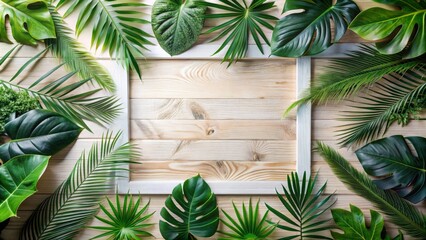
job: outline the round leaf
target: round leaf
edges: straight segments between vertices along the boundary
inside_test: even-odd
[[[193,0],[181,1],[183,0],[157,0],[152,7],[152,25],[154,33],[160,45],[165,51],[171,55],[177,55],[187,50],[197,41],[202,29],[204,21],[204,14],[206,10],[206,7],[196,5]]]
[[[349,24],[360,11],[356,4],[351,0],[338,0],[334,6],[331,0],[287,0],[284,7],[284,11],[304,10],[303,12],[295,13],[286,16],[279,20],[273,32],[271,46],[273,55],[284,57],[299,57],[305,55],[315,55],[325,50],[335,42],[339,41],[346,31]],[[331,26],[331,19],[334,23],[334,40],[332,37],[333,30]]]

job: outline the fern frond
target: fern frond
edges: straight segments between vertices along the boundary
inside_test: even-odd
[[[69,70],[73,72],[77,72],[81,79],[85,79],[92,78],[101,87],[111,92],[115,90],[115,85],[113,80],[105,68],[99,64],[95,58],[85,49],[83,45],[76,40],[73,36],[73,32],[67,25],[60,14],[53,9],[53,7],[48,7],[55,26],[56,38],[45,40],[46,45],[50,46],[50,50],[53,55],[61,59]]]
[[[426,219],[414,206],[398,196],[395,192],[383,190],[377,187],[369,177],[355,169],[352,165],[337,152],[328,146],[318,141],[317,148],[320,154],[329,165],[337,177],[353,191],[357,194],[372,202],[375,206],[388,216],[391,221],[403,230],[409,235],[416,238],[423,238],[426,234]]]
[[[120,137],[120,133],[114,136],[108,132],[102,139],[100,143],[94,144],[87,155],[83,153],[69,176],[50,197],[43,201],[33,213],[25,224],[21,233],[20,239],[26,239],[30,240],[37,239],[72,239],[85,225],[90,220],[94,217],[98,210],[100,202],[104,194],[110,190],[113,186],[112,182],[115,171],[122,171],[122,165],[131,163],[131,159],[137,158],[138,154],[129,143],[116,147],[118,141]]]
[[[143,56],[142,49],[147,49],[145,45],[154,45],[148,39],[151,35],[142,30],[136,25],[147,24],[150,22],[141,18],[140,7],[148,6],[135,0],[60,0],[57,5],[58,8],[66,4],[70,4],[64,16],[66,17],[78,9],[82,9],[78,17],[76,27],[76,33],[79,34],[93,24],[91,44],[97,49],[104,51],[108,50],[109,54],[119,60],[126,69],[130,66],[138,75],[141,79],[141,72],[136,59],[137,56]]]
[[[408,70],[403,74],[394,73],[384,77],[382,81],[376,84],[377,89],[371,89],[367,91],[367,96],[362,98],[363,100],[351,106],[355,110],[345,111],[342,121],[352,122],[344,125],[340,135],[341,144],[344,146],[360,143],[372,140],[385,134],[391,125],[396,122],[402,125],[406,125],[412,117],[418,114],[426,105],[426,68],[420,68],[415,70]]]

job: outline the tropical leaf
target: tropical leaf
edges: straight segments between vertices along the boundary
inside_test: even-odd
[[[333,6],[333,0],[286,0],[284,7],[283,12],[293,12],[296,10],[302,10],[304,11],[289,14],[280,19],[273,30],[271,49],[273,55],[284,57],[299,57],[305,55],[315,55],[324,51],[334,43],[339,41],[342,38],[351,22],[357,15],[360,11],[356,3],[351,0],[337,0]],[[331,21],[334,21],[334,30],[331,26]],[[334,37],[331,36],[334,31]]]
[[[199,6],[195,4],[194,0],[189,0],[185,1],[179,0],[156,0],[152,8],[152,18],[151,20],[154,33],[161,47],[172,56],[177,55],[187,50],[197,41],[202,29],[204,21],[204,14],[206,10],[206,7]]]
[[[398,196],[395,192],[391,191],[383,190],[376,186],[370,178],[365,174],[358,171],[345,159],[337,152],[325,144],[319,142],[317,148],[320,154],[330,166],[336,176],[345,184],[357,194],[372,202],[375,206],[388,216],[390,221],[406,232],[406,234],[418,239],[423,239],[426,234],[426,217],[421,214],[415,207],[408,202]]]
[[[105,232],[91,239],[96,239],[106,237],[110,237],[107,239],[126,240],[140,240],[142,236],[153,236],[152,234],[142,229],[152,226],[154,224],[143,223],[150,218],[154,213],[143,215],[146,211],[149,205],[149,202],[146,204],[139,210],[141,202],[141,195],[135,203],[132,195],[126,194],[122,204],[118,195],[116,195],[115,204],[107,197],[107,200],[110,210],[104,205],[100,204],[100,208],[107,218],[96,216],[97,219],[108,226],[100,226],[88,227]]]
[[[6,29],[6,24],[9,20],[13,37],[17,42],[28,45],[36,45],[38,40],[42,40],[50,38],[55,38],[55,27],[53,23],[52,18],[49,13],[47,2],[44,0],[0,0],[0,41],[10,43]]]
[[[27,154],[48,155],[52,155],[58,152],[77,139],[82,129],[66,118],[59,114],[49,111],[38,109],[26,113],[23,115],[11,121],[5,125],[5,131],[12,140],[4,144],[0,145],[0,159],[5,162],[16,156]]]
[[[344,146],[365,142],[381,136],[386,133],[392,124],[396,122],[404,126],[408,124],[411,119],[417,118],[419,114],[426,106],[426,67],[420,67],[419,69],[413,70],[408,70],[402,74],[394,73],[384,77],[381,82],[376,83],[375,88],[366,90],[366,96],[351,105],[352,110],[345,111],[342,120],[349,123],[343,125],[339,135],[340,139],[340,143]]]
[[[223,61],[230,61],[228,66],[245,56],[248,48],[249,40],[249,36],[252,36],[260,52],[264,54],[260,37],[266,42],[266,44],[270,45],[269,40],[261,28],[262,26],[273,31],[273,26],[269,23],[278,20],[275,16],[265,13],[275,7],[274,2],[265,2],[268,0],[252,0],[251,4],[247,5],[246,0],[242,0],[243,5],[237,0],[219,0],[221,4],[199,1],[196,5],[219,9],[225,13],[207,14],[205,18],[222,19],[230,19],[223,23],[208,30],[206,34],[218,31],[221,31],[216,37],[211,40],[212,42],[223,38],[227,36],[226,38],[219,48],[214,54],[221,52],[230,42],[230,44],[225,54]]]
[[[283,206],[290,214],[285,214],[267,204],[266,205],[270,211],[286,223],[286,225],[281,224],[277,224],[278,228],[295,234],[286,237],[280,238],[280,240],[301,239],[329,239],[331,238],[316,234],[321,231],[327,230],[332,227],[327,224],[331,219],[318,220],[317,218],[329,209],[335,202],[329,203],[329,201],[332,195],[320,199],[326,188],[326,183],[320,187],[318,191],[314,192],[314,187],[316,189],[317,175],[312,180],[311,178],[307,179],[306,172],[304,172],[301,182],[297,173],[292,172],[291,175],[287,175],[287,187],[282,186],[286,199],[276,189],[276,193]]]
[[[21,85],[17,79],[21,73],[37,60],[47,49],[34,56],[21,66],[10,80],[4,80],[0,79],[0,86],[26,92],[32,96],[38,99],[44,108],[51,111],[56,112],[62,115],[80,126],[90,130],[84,120],[90,121],[101,125],[111,123],[119,113],[120,108],[118,100],[115,96],[96,96],[94,95],[103,89],[92,89],[82,92],[79,88],[87,86],[91,79],[82,80],[76,82],[68,83],[76,73],[72,72],[65,75],[56,80],[50,81],[49,76],[58,70],[62,65],[57,66],[47,72],[38,79],[32,82],[30,86],[25,85]],[[40,85],[45,85],[42,87],[37,87]]]
[[[114,173],[118,171],[126,171],[122,166],[133,162],[128,159],[133,159],[138,156],[131,145],[127,144],[116,147],[121,134],[114,135],[107,133],[102,139],[100,143],[94,144],[87,155],[83,153],[69,176],[58,188],[53,194],[41,203],[26,222],[21,233],[20,239],[24,240],[43,239],[72,239],[96,214],[99,208],[99,204],[103,195],[113,188],[112,180],[114,179]]]
[[[38,181],[46,169],[48,164],[49,156],[33,155],[24,155],[15,157],[6,163],[0,166],[0,222],[2,222],[13,216],[16,216],[20,204],[27,198],[36,192],[36,186]]]
[[[426,15],[426,2],[415,0],[374,0],[377,2],[394,6],[399,9],[389,10],[378,7],[374,7],[366,10],[359,14],[350,25],[350,29],[365,39],[374,41],[385,40],[376,44],[378,50],[384,54],[392,54],[404,52],[404,58],[412,58],[420,56],[426,53],[426,25],[425,21]]]
[[[246,239],[263,240],[273,233],[275,229],[275,225],[271,225],[266,222],[268,211],[261,217],[259,213],[259,202],[258,200],[255,207],[253,207],[251,197],[247,208],[243,201],[242,206],[242,214],[236,206],[234,202],[232,203],[237,220],[231,217],[227,212],[222,209],[223,214],[225,215],[226,219],[219,219],[223,224],[229,228],[229,231],[217,231],[227,237],[220,237],[219,240],[231,240]]]
[[[0,59],[0,65],[1,67],[12,54],[13,53],[18,49],[19,50],[22,45],[14,45],[12,48],[7,51],[5,55],[3,55]]]
[[[404,136],[397,135],[375,141],[368,144],[355,152],[366,173],[379,179],[373,182],[383,189],[393,189],[402,197],[414,203],[418,203],[426,198],[426,138],[420,137],[408,137],[404,139]],[[413,149],[412,151],[407,142],[411,143]]]
[[[76,25],[76,33],[79,34],[84,30],[92,26],[92,35],[91,44],[97,49],[104,51],[108,50],[109,54],[120,60],[121,64],[128,69],[129,65],[138,75],[141,79],[141,72],[136,59],[137,56],[143,56],[142,49],[147,49],[145,45],[153,45],[147,38],[152,36],[138,27],[142,24],[148,24],[149,22],[141,17],[142,14],[139,8],[147,6],[136,0],[60,0],[57,5],[58,8],[66,4],[70,4],[64,16],[67,17],[78,9],[80,9]]]
[[[104,67],[98,63],[96,59],[86,50],[84,46],[73,37],[74,33],[63,20],[62,16],[51,7],[48,8],[52,16],[56,31],[56,39],[49,39],[45,40],[46,45],[48,46],[53,55],[61,59],[65,64],[67,68],[73,72],[77,72],[81,79],[85,79],[92,78],[101,87],[109,91],[115,91],[115,85],[113,80],[110,75]]]
[[[216,232],[219,221],[219,213],[215,195],[211,190],[208,184],[202,179],[200,175],[188,179],[182,184],[177,185],[173,190],[172,195],[168,196],[165,202],[165,207],[163,207],[160,214],[164,220],[160,220],[160,231],[163,237],[167,240],[186,240],[197,239],[194,237],[210,237]],[[174,216],[178,216],[177,220]]]
[[[350,205],[351,212],[343,209],[333,209],[331,210],[333,218],[338,227],[344,232],[340,233],[332,231],[332,235],[335,240],[345,240],[349,239],[354,240],[392,240],[386,233],[384,226],[384,219],[382,215],[374,210],[370,210],[371,218],[370,226],[367,228],[363,212],[357,207],[353,205]],[[395,240],[403,240],[403,235],[399,234],[397,237],[393,238]],[[381,236],[386,235],[385,238]]]

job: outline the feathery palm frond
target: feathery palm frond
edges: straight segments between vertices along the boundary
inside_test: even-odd
[[[70,5],[64,15],[65,18],[79,8],[82,9],[78,17],[76,28],[76,33],[79,34],[93,23],[91,44],[97,49],[104,51],[108,50],[109,54],[119,60],[125,68],[131,67],[136,72],[141,79],[141,72],[136,59],[137,55],[143,56],[142,49],[147,49],[145,45],[153,45],[147,38],[152,36],[135,25],[148,24],[150,22],[141,18],[141,13],[137,8],[148,6],[135,0],[60,0],[57,5],[58,8],[69,3]]]
[[[259,50],[263,55],[263,50],[260,37],[269,45],[270,45],[269,39],[261,28],[263,26],[273,31],[273,26],[267,21],[275,21],[279,19],[265,12],[275,7],[274,2],[265,2],[268,0],[252,0],[251,4],[247,5],[246,0],[242,0],[243,5],[237,0],[219,0],[222,4],[211,3],[202,1],[197,2],[197,5],[205,6],[225,11],[225,13],[211,14],[207,14],[205,18],[231,18],[231,19],[223,23],[208,30],[206,34],[221,30],[220,34],[210,41],[216,41],[228,35],[227,37],[220,47],[214,54],[216,54],[223,50],[229,42],[230,45],[224,57],[223,61],[229,61],[229,65],[245,56],[249,45],[249,35],[252,36]]]
[[[289,106],[283,115],[287,115],[291,110],[300,105],[305,104],[311,101],[318,104],[324,104],[330,101],[340,101],[352,96],[364,88],[379,81],[385,76],[393,73],[402,74],[408,70],[426,66],[426,56],[410,59],[404,59],[402,54],[385,55],[380,53],[372,47],[365,45],[361,45],[360,49],[347,54],[348,58],[334,60],[325,68],[326,72],[314,80],[314,85],[303,94],[301,98]]]
[[[328,201],[331,199],[332,195],[319,199],[324,192],[327,184],[326,183],[316,192],[314,192],[314,188],[316,187],[317,175],[313,179],[311,178],[307,179],[306,172],[304,172],[301,182],[297,173],[292,172],[291,175],[287,175],[287,188],[282,186],[286,199],[276,189],[276,194],[286,210],[290,213],[291,217],[284,214],[267,204],[266,205],[269,210],[289,225],[278,224],[277,227],[295,234],[287,237],[280,238],[280,240],[303,239],[307,238],[312,239],[331,239],[328,237],[322,236],[314,233],[330,229],[332,227],[327,224],[331,219],[319,220],[316,219],[329,209],[334,203],[328,204]]]
[[[113,91],[115,89],[115,85],[110,75],[103,66],[102,67],[91,54],[85,50],[83,45],[76,40],[73,36],[73,32],[67,25],[60,14],[53,9],[53,7],[49,7],[50,12],[56,29],[56,39],[49,39],[45,40],[46,45],[49,46],[51,51],[56,57],[61,58],[68,68],[72,71],[77,73],[83,79],[93,78],[99,86],[109,91]]]
[[[112,181],[114,177],[114,172],[119,171],[124,171],[123,164],[128,164],[133,162],[129,159],[135,159],[138,155],[130,144],[125,144],[118,147],[116,146],[121,134],[114,135],[108,132],[102,139],[100,143],[94,144],[87,155],[83,154],[77,162],[69,177],[64,181],[52,195],[40,204],[25,224],[21,233],[20,239],[26,239],[30,240],[37,239],[72,239],[97,212],[99,203],[103,195],[112,188]]]
[[[266,219],[268,211],[259,219],[259,200],[254,208],[250,197],[249,203],[247,209],[243,201],[242,206],[242,215],[236,206],[234,202],[232,203],[238,222],[222,209],[223,213],[227,219],[227,220],[220,219],[221,222],[231,230],[229,231],[217,231],[227,237],[220,237],[219,240],[251,239],[262,240],[266,239],[275,229],[275,225],[267,225]]]
[[[0,59],[0,65],[1,67],[3,63],[4,64],[6,61],[15,50],[20,48],[23,45],[14,45],[11,49],[7,51],[5,55],[3,55]]]
[[[60,113],[75,123],[87,129],[89,129],[84,119],[101,125],[112,122],[119,113],[119,106],[118,99],[114,96],[95,97],[94,95],[102,89],[95,89],[80,93],[76,93],[79,88],[87,84],[91,79],[82,80],[74,83],[66,84],[71,77],[75,75],[75,72],[68,73],[60,78],[51,82],[40,88],[37,88],[38,85],[49,81],[48,77],[60,68],[62,65],[57,66],[52,69],[35,81],[29,86],[20,85],[17,79],[20,74],[43,54],[47,51],[47,48],[30,59],[20,67],[10,80],[4,80],[0,79],[0,86],[17,89],[26,92],[39,100],[45,109]]]
[[[395,192],[383,190],[376,186],[370,178],[365,174],[361,173],[357,170],[345,159],[337,152],[328,146],[318,141],[317,148],[320,154],[330,166],[336,176],[351,189],[356,193],[370,201],[385,214],[387,215],[392,222],[403,230],[409,235],[416,238],[421,238],[426,236],[426,218],[412,205],[398,196]]]
[[[369,89],[366,97],[363,97],[363,102],[358,102],[351,106],[354,110],[346,111],[342,120],[350,123],[343,125],[340,136],[341,144],[345,146],[353,144],[365,142],[381,136],[386,133],[390,126],[395,122],[404,126],[408,124],[411,118],[416,117],[422,109],[426,108],[426,67],[421,67],[415,70],[408,70],[403,74],[394,73],[384,77],[382,82],[376,83],[377,89]]]
[[[122,205],[120,202],[119,195],[116,195],[115,206],[109,198],[106,199],[111,210],[109,210],[100,203],[100,208],[106,215],[108,219],[96,216],[96,218],[108,226],[99,226],[89,227],[89,228],[103,231],[103,233],[92,238],[95,239],[106,237],[110,237],[107,239],[122,240],[135,240],[142,239],[138,236],[153,236],[152,234],[142,229],[152,226],[154,224],[143,223],[152,216],[155,212],[145,215],[143,215],[148,208],[150,202],[146,203],[139,211],[139,207],[141,203],[141,198],[140,195],[136,202],[133,202],[133,196],[126,193]]]

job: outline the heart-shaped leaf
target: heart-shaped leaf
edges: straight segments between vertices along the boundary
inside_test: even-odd
[[[33,155],[24,155],[15,157],[0,167],[0,222],[4,221],[9,218],[16,215],[20,204],[27,198],[36,192],[36,186],[38,181],[48,165],[49,156]]]
[[[198,175],[186,180],[183,185],[181,184],[177,185],[173,190],[172,195],[167,198],[165,202],[165,207],[162,208],[160,214],[164,220],[160,220],[160,231],[163,237],[167,240],[183,240],[196,239],[195,236],[202,237],[210,237],[216,232],[219,221],[219,213],[215,195],[211,190],[208,184]]]
[[[426,138],[420,137],[408,137],[404,139],[404,137],[397,135],[375,141],[367,145],[356,151],[356,154],[364,169],[370,175],[381,179],[374,181],[381,189],[393,189],[401,196],[416,204],[426,198]],[[413,149],[412,151],[406,141],[412,143]]]
[[[360,11],[357,5],[351,0],[338,0],[334,6],[332,0],[286,0],[283,11],[303,10],[303,12],[292,13],[279,20],[273,32],[271,46],[273,55],[284,57],[299,57],[305,55],[315,55],[325,50],[334,43],[339,41],[346,31],[349,24]],[[330,21],[334,21],[334,39],[332,35],[333,30]]]
[[[56,37],[54,24],[48,9],[47,2],[40,0],[0,0],[0,41],[5,42],[10,42],[7,35],[6,26],[6,19],[8,18],[11,26],[12,34],[15,40],[20,43],[30,45],[35,45],[37,41]]]
[[[417,57],[426,53],[426,1],[410,0],[375,0],[376,2],[393,5],[400,8],[396,10],[389,10],[377,7],[368,9],[359,14],[350,25],[350,29],[365,39],[374,41],[381,40],[386,40],[376,44],[379,51],[384,54],[393,54],[401,52],[408,47],[405,53],[405,58],[412,58]]]
[[[206,10],[206,7],[196,5],[193,0],[157,0],[152,7],[152,25],[154,33],[160,45],[165,51],[171,55],[177,55],[187,50],[197,41],[202,29],[204,21],[204,14]]]
[[[38,109],[28,112],[5,125],[5,131],[12,140],[0,146],[0,159],[5,162],[14,157],[20,155],[29,154],[48,155],[52,155],[63,149],[77,138],[82,130],[81,128],[66,118],[59,114],[45,110]]]
[[[382,236],[385,231],[384,224],[384,220],[383,216],[374,210],[370,210],[371,217],[370,226],[367,228],[364,215],[360,209],[356,206],[350,205],[351,212],[343,209],[333,209],[331,210],[333,218],[336,224],[345,233],[340,233],[332,231],[332,235],[335,240],[349,240],[347,239],[356,240],[389,240],[392,239],[388,236],[382,237]],[[402,240],[403,238],[401,232],[397,237],[393,238],[395,240]]]

